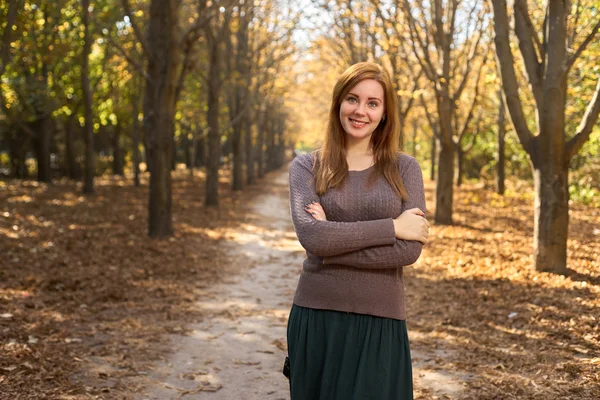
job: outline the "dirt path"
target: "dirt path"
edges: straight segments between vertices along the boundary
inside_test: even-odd
[[[261,225],[240,225],[238,232],[232,232],[226,245],[236,260],[250,266],[237,275],[222,283],[204,290],[203,300],[196,305],[207,315],[204,322],[190,326],[186,334],[172,336],[172,353],[148,375],[143,394],[138,395],[136,399],[209,399],[214,400],[237,399],[254,400],[275,399],[289,399],[288,381],[281,373],[285,352],[287,318],[305,253],[297,241],[289,215],[287,179],[287,170],[273,174],[268,178],[270,191],[260,196],[250,205]],[[440,398],[455,398],[460,395],[462,387],[457,377],[440,369],[439,360],[446,354],[438,348],[434,357],[412,348],[415,385]]]

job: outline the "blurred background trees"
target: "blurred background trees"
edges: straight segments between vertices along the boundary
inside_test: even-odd
[[[219,172],[230,170],[232,190],[241,190],[288,161],[292,149],[311,150],[318,146],[323,134],[334,81],[347,66],[360,61],[378,61],[392,73],[397,90],[404,150],[418,158],[426,176],[436,181],[436,196],[430,210],[437,224],[453,224],[453,192],[466,182],[487,186],[504,195],[529,192],[535,209],[534,264],[537,269],[565,273],[569,201],[600,205],[600,131],[598,124],[600,77],[599,5],[596,0],[582,0],[572,3],[490,0],[303,0],[299,1],[249,0],[10,0],[0,3],[0,168],[5,179],[32,179],[48,183],[67,179],[81,181],[82,192],[94,192],[94,177],[109,173],[129,179],[134,186],[149,184],[148,231],[152,237],[171,236],[171,176],[175,169],[187,169],[190,178],[203,177],[206,207],[219,205]]]
[[[283,2],[231,0],[138,1],[72,0],[48,1],[10,0],[0,6],[2,30],[0,99],[3,111],[0,119],[2,166],[5,175],[21,179],[34,178],[43,183],[63,178],[82,180],[84,193],[94,193],[94,176],[105,173],[118,175],[131,174],[135,184],[139,185],[141,172],[149,172],[150,187],[148,229],[150,236],[171,236],[171,172],[181,162],[193,173],[194,168],[206,168],[206,206],[218,206],[218,170],[227,164],[233,164],[233,186],[236,191],[284,163],[284,153],[292,147],[292,136],[284,136],[287,120],[283,97],[295,75],[290,66],[299,55],[291,38],[297,24],[298,12]]]

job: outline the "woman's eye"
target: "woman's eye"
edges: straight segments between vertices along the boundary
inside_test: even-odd
[[[348,97],[347,100],[348,102],[352,102],[351,103],[356,101],[357,100],[353,97]]]
[[[371,102],[368,104],[372,107],[376,107],[378,105],[377,102]]]

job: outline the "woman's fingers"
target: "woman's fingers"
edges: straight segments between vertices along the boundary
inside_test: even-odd
[[[407,211],[413,214],[414,214],[418,215],[423,216],[425,215],[423,211],[418,208],[414,208],[410,209],[405,211]]]
[[[322,207],[318,202],[314,201],[305,205],[305,210],[310,214],[316,219],[321,220],[326,220],[326,216],[324,211]]]

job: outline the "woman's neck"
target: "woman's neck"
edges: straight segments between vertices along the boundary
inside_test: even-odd
[[[347,143],[346,148],[346,155],[351,157],[355,156],[359,156],[372,155],[373,153],[369,137],[368,140],[365,140],[354,143]]]

